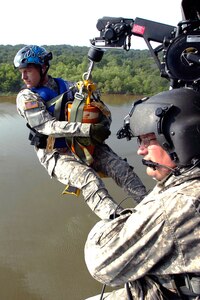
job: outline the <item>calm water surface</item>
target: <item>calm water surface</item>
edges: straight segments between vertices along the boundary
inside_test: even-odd
[[[0,135],[1,139],[0,172],[0,300],[82,300],[90,296],[100,293],[102,286],[91,278],[85,265],[83,251],[86,238],[89,231],[98,219],[84,203],[82,196],[77,197],[62,195],[63,185],[55,180],[50,178],[46,171],[39,163],[35,155],[33,147],[29,145],[28,136],[28,130],[23,119],[16,113],[15,97],[0,97],[0,124],[1,128]],[[145,176],[145,169],[141,163],[141,159],[136,156],[136,146],[135,141],[120,140],[116,139],[116,133],[123,123],[123,118],[128,114],[133,98],[126,96],[104,96],[103,100],[107,103],[112,112],[113,123],[111,128],[112,133],[107,143],[122,157],[126,158],[150,189],[154,183]],[[126,196],[121,189],[116,186],[111,179],[106,178],[105,183],[112,196],[119,202]]]

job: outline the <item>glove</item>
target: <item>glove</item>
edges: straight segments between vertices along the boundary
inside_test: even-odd
[[[107,127],[101,123],[96,123],[98,124],[91,124],[90,131],[90,135],[91,139],[94,144],[97,143],[102,143],[108,138],[111,133],[111,132],[108,127]]]

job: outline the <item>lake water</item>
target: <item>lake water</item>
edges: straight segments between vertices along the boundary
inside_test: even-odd
[[[39,163],[32,147],[27,139],[28,135],[28,130],[25,125],[25,121],[16,113],[15,97],[0,97],[0,124],[1,128],[0,135],[1,139],[0,174],[0,300],[82,300],[90,296],[100,293],[102,286],[91,277],[85,265],[83,251],[87,234],[98,219],[84,203],[82,196],[76,197],[62,194],[64,186],[55,180],[50,178],[46,171]],[[128,159],[129,163],[134,166],[135,170],[140,176],[149,189],[155,184],[145,174],[145,168],[141,163],[141,158],[137,157],[135,141],[120,140],[116,139],[116,133],[123,123],[123,119],[128,113],[132,103],[133,96],[113,96],[106,96],[102,98],[108,105],[112,113],[113,122],[111,127],[112,133],[107,142],[112,148],[116,152],[121,156]],[[105,178],[105,183],[112,196],[119,202],[126,196],[115,184],[110,178]]]

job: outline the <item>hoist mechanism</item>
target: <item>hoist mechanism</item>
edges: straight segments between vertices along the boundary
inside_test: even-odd
[[[102,49],[91,47],[88,52],[89,64],[88,71],[84,73],[82,77],[82,81],[77,81],[76,86],[79,92],[76,92],[75,97],[78,101],[85,103],[84,104],[82,115],[82,120],[80,120],[84,123],[97,123],[98,121],[99,110],[93,105],[91,105],[92,101],[98,99],[93,99],[92,97],[97,88],[96,84],[92,81],[92,72],[94,65],[95,62],[99,62],[102,59],[104,52]],[[71,117],[71,114],[72,104],[70,104],[68,108],[68,119],[72,118]]]
[[[131,40],[132,36],[135,36],[143,38],[147,45],[151,55],[155,62],[160,72],[160,76],[168,80],[170,89],[175,89],[183,87],[186,87],[200,92],[200,0],[182,0],[180,5],[182,20],[177,20],[176,26],[160,23],[136,17],[135,19],[120,17],[107,17],[107,16],[97,20],[96,28],[99,32],[99,36],[91,39],[91,45],[100,49],[122,49],[128,51],[131,47]],[[123,127],[118,131],[117,136],[119,139],[127,137],[128,141],[131,137],[131,133],[129,129],[130,121],[130,117],[134,108],[132,107],[128,115],[125,117]]]
[[[96,47],[102,49],[119,49],[130,50],[131,46],[131,40],[132,36],[137,36],[143,38],[160,72],[160,76],[170,81],[170,88],[189,87],[200,91],[200,0],[182,0],[181,5],[182,20],[176,20],[178,21],[176,26],[156,22],[137,17],[134,19],[119,17],[104,17],[98,20],[96,26],[101,35],[90,40],[91,44]]]

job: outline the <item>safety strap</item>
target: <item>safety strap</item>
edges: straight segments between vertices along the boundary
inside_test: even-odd
[[[28,139],[30,140],[31,144],[32,145],[36,146],[38,148],[44,149],[46,148],[48,136],[40,133],[38,132],[27,123],[26,125],[30,130],[30,131]]]
[[[93,161],[93,159],[90,153],[87,148],[83,145],[81,143],[78,139],[77,137],[67,137],[66,140],[67,143],[71,149],[74,148],[75,153],[82,161],[88,165],[90,165]],[[81,94],[77,92],[75,95],[75,97],[71,107],[70,116],[69,122],[82,122],[83,116],[83,111],[85,103],[84,100],[84,95]]]
[[[62,94],[45,102],[45,104],[47,108],[47,109],[52,106],[55,105],[54,108],[54,115],[57,120],[60,120],[61,113],[61,109],[63,101],[63,99],[64,101],[66,96],[67,98],[67,92],[66,92]]]
[[[83,115],[84,101],[84,97],[81,93],[76,93],[75,96],[74,100],[71,107],[69,122],[82,122]],[[92,164],[91,157],[91,156],[88,150],[79,143],[77,138],[73,137],[66,137],[66,142],[68,146],[72,149],[72,147],[73,147],[76,154],[79,158],[88,164]],[[69,194],[79,196],[81,190],[73,186],[67,185],[62,193],[63,194]]]
[[[70,115],[70,120],[68,121],[73,122],[82,122],[83,115],[84,101],[84,96],[81,94],[77,92],[76,94],[75,92],[75,97],[72,105]]]

